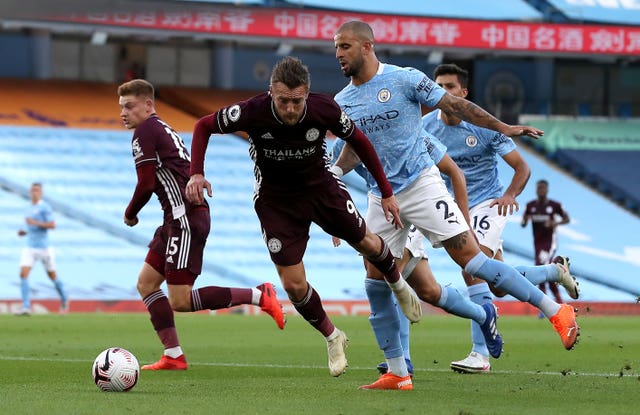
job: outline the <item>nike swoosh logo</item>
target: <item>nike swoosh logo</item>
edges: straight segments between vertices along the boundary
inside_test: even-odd
[[[572,332],[575,328],[574,327],[570,327],[568,330],[567,335],[567,337],[570,337]]]

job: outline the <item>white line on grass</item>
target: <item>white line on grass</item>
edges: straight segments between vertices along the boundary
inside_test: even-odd
[[[563,372],[537,371],[521,371],[499,370],[490,370],[494,374],[522,374],[533,375],[556,376],[577,376],[600,377],[640,377],[640,375],[632,372],[626,373],[586,373],[571,371]],[[190,360],[189,365],[200,366],[229,367],[271,368],[300,369],[320,369],[325,370],[326,366],[306,365],[259,364],[257,363],[234,363],[212,362],[191,362]],[[84,359],[78,359],[42,357],[7,356],[0,355],[0,360],[11,361],[32,361],[55,362],[78,362],[93,363]],[[417,368],[416,372],[453,372],[449,369],[444,369],[434,368],[430,369],[422,368]],[[375,367],[353,367],[349,366],[348,371],[359,370],[374,371]]]

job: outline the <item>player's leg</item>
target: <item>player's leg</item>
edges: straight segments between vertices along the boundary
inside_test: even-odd
[[[384,216],[380,199],[370,196],[368,200],[368,208],[366,222],[367,229],[363,239],[357,242],[352,239],[343,238],[353,246],[365,258],[366,262],[373,266],[367,266],[367,278],[371,278],[386,281],[396,298],[399,306],[410,321],[415,323],[421,319],[422,313],[421,305],[415,293],[401,276],[395,264],[395,259],[402,256],[409,232],[409,228],[397,229]]]
[[[169,291],[169,301],[174,311],[189,312],[203,310],[216,310],[240,305],[249,304],[258,306],[273,318],[280,329],[284,328],[285,321],[281,305],[278,300],[273,285],[267,282],[252,288],[243,288],[212,286],[207,286],[192,290],[193,286],[202,269],[202,262],[204,249],[210,228],[210,217],[209,210],[205,208],[193,209],[186,215],[174,221],[168,226],[169,232],[169,241],[166,252],[167,258],[165,262],[166,278]]]
[[[22,303],[22,309],[14,314],[18,315],[22,315],[26,316],[30,315],[31,309],[29,279],[29,275],[35,261],[33,249],[29,248],[24,248],[21,255],[19,272],[20,282],[20,288]]]
[[[164,280],[164,256],[150,249],[138,277],[137,289],[149,313],[151,322],[164,349],[161,359],[154,363],[142,366],[141,370],[186,370],[188,366],[180,344],[175,324],[173,311],[167,297],[160,287]]]
[[[423,238],[421,234],[413,229],[410,234],[407,240],[407,244],[403,252],[403,257],[397,262],[397,266],[401,271],[403,279],[407,280],[420,261],[427,261],[423,258],[424,252],[422,245]],[[409,374],[413,377],[414,369],[411,359],[410,348],[410,322],[396,303],[396,310],[398,314],[399,322],[399,329],[400,341],[403,351],[404,357]],[[388,372],[388,364],[385,360],[376,366],[381,375]],[[415,247],[418,251],[415,252],[411,250]],[[419,237],[419,240],[415,240]]]
[[[267,195],[262,194],[255,201],[254,208],[260,221],[264,238],[272,260],[279,275],[282,285],[294,307],[303,318],[324,336],[327,345],[328,355],[328,364],[331,375],[336,377],[344,373],[348,365],[345,352],[348,342],[347,335],[336,327],[326,313],[318,293],[307,281],[306,274],[302,260],[306,248],[311,221],[316,219],[314,213],[314,205],[322,205],[317,200],[318,194],[284,200],[279,197],[272,200]],[[326,214],[330,216],[330,209],[323,209]],[[331,218],[327,217],[324,221],[329,222]]]
[[[49,248],[43,258],[43,263],[46,271],[56,290],[59,295],[61,301],[60,310],[60,314],[64,314],[68,311],[69,305],[68,298],[62,282],[58,277],[56,272],[55,261],[55,254],[53,248]]]
[[[289,266],[275,265],[283,286],[296,310],[306,321],[323,335],[327,343],[328,353],[328,364],[331,375],[336,377],[344,373],[348,364],[344,350],[347,347],[348,339],[345,333],[335,327],[333,323],[327,314],[322,304],[320,296],[314,288],[307,282],[304,267],[302,262]]]
[[[479,248],[475,239],[468,233],[459,235],[445,242],[444,247],[455,262],[464,267],[465,271],[486,281],[493,284],[499,289],[506,292],[521,301],[527,302],[537,307],[548,317],[559,334],[566,349],[571,349],[575,344],[580,331],[575,319],[575,311],[572,306],[558,304],[548,297],[510,265],[487,257]]]
[[[521,265],[514,267],[533,284],[538,286],[541,291],[546,294],[547,283],[558,304],[563,302],[562,301],[556,282],[563,286],[572,299],[578,299],[580,294],[579,285],[575,277],[570,274],[570,267],[569,258],[562,256],[555,256],[555,249],[551,248],[547,248],[543,249],[536,245],[536,266],[525,266]]]

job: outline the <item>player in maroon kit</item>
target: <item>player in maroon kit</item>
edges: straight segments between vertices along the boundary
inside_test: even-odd
[[[187,186],[187,196],[193,203],[203,203],[203,188],[212,197],[211,185],[204,177],[204,157],[210,135],[243,131],[249,134],[250,154],[255,163],[256,191],[254,197],[254,207],[261,224],[263,236],[284,288],[297,311],[324,336],[327,342],[330,374],[337,377],[345,371],[347,362],[344,352],[348,340],[345,334],[334,326],[324,310],[319,295],[307,281],[302,260],[309,236],[310,223],[314,222],[326,232],[348,242],[382,272],[397,297],[400,306],[410,320],[418,321],[422,315],[419,302],[396,268],[394,259],[385,242],[377,235],[369,231],[343,183],[329,169],[324,139],[328,130],[351,144],[380,187],[382,194],[381,204],[387,218],[401,228],[398,205],[376,153],[368,139],[341,110],[331,96],[310,92],[310,79],[308,70],[297,58],[285,57],[273,67],[269,91],[224,108],[199,120],[195,126],[192,145],[191,178]]]
[[[255,288],[234,288],[209,286],[193,290],[194,283],[201,271],[203,252],[210,227],[209,205],[205,202],[190,203],[185,196],[185,188],[189,178],[190,158],[188,151],[179,135],[156,115],[154,103],[154,87],[148,82],[140,78],[119,85],[118,92],[121,111],[120,115],[126,128],[135,129],[132,140],[133,157],[137,174],[137,184],[133,195],[124,215],[124,223],[129,226],[135,226],[138,222],[138,214],[155,192],[165,214],[163,224],[156,230],[138,278],[137,288],[151,317],[151,321],[164,347],[164,354],[158,362],[143,366],[142,370],[185,370],[188,366],[179,342],[174,322],[173,310],[186,312],[207,309],[219,309],[241,304],[254,304],[273,317],[281,330],[285,323],[281,305],[277,299],[273,285],[267,282]],[[166,280],[169,298],[165,296],[160,286]]]
[[[538,180],[536,189],[537,199],[527,203],[521,224],[522,227],[526,227],[530,218],[532,223],[535,255],[535,265],[544,265],[553,262],[558,262],[566,266],[568,262],[568,258],[560,256],[554,256],[557,249],[557,241],[556,226],[569,223],[570,219],[568,214],[559,202],[547,198],[548,192],[548,182],[545,180]],[[562,299],[556,282],[548,282],[550,290],[558,303],[562,303]],[[572,298],[577,299],[579,294],[578,291],[568,293]],[[545,282],[538,285],[542,291],[546,292]],[[559,217],[560,221],[556,221]]]

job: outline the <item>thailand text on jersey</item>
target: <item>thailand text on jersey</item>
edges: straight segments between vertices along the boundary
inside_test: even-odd
[[[244,130],[250,136],[250,154],[255,164],[256,183],[259,187],[286,193],[309,191],[311,187],[324,182],[332,176],[327,167],[325,136],[327,131],[343,138],[350,138],[354,131],[354,125],[330,96],[311,92],[307,100],[304,114],[296,125],[286,125],[278,118],[269,93],[264,93],[222,109],[214,114],[218,129],[223,133],[231,133]]]

